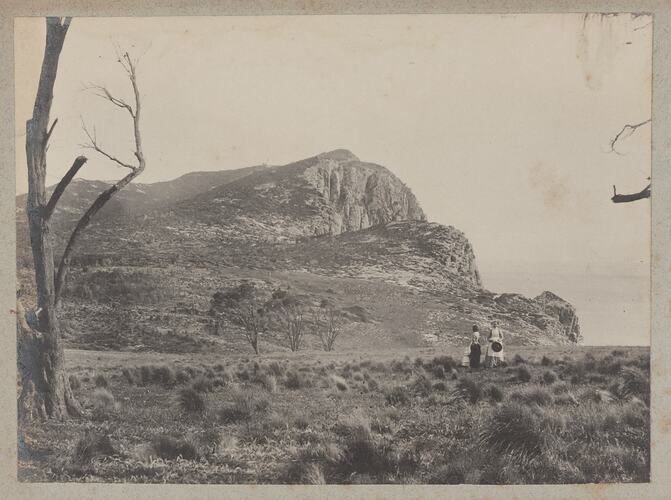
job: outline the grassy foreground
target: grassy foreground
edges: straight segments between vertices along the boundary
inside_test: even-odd
[[[508,353],[507,366],[473,371],[458,367],[460,349],[449,353],[426,349],[378,353],[280,353],[258,356],[174,355],[130,354],[115,352],[67,351],[75,393],[90,412],[87,419],[19,425],[19,479],[26,481],[102,481],[106,482],[359,484],[364,483],[510,484],[523,483],[647,482],[650,468],[649,353],[648,348],[563,348],[547,351],[537,347],[521,347]]]

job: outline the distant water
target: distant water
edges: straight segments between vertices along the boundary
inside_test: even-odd
[[[529,297],[534,297],[545,290],[550,290],[574,305],[577,309],[581,330],[585,345],[650,345],[650,312],[649,277],[633,274],[601,273],[552,272],[515,270],[481,269],[485,288],[497,293],[506,292],[519,293]]]

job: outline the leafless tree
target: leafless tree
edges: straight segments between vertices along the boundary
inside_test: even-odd
[[[323,347],[325,351],[332,351],[336,340],[342,329],[342,320],[341,313],[337,310],[333,304],[325,303],[313,310],[314,322],[317,330],[317,334],[321,341]]]
[[[77,157],[68,171],[59,182],[48,200],[46,184],[47,164],[46,155],[49,141],[58,119],[49,126],[54,84],[56,79],[59,59],[72,18],[48,17],[46,21],[46,43],[33,114],[26,124],[26,147],[28,178],[27,212],[36,283],[36,307],[31,324],[26,321],[19,296],[17,299],[17,342],[20,379],[19,409],[21,418],[61,419],[82,414],[82,409],[73,394],[65,370],[61,328],[58,316],[58,306],[73,250],[80,235],[92,218],[113,195],[143,172],[145,163],[140,134],[140,100],[135,69],[136,63],[125,53],[119,61],[127,72],[133,88],[135,100],[134,105],[125,108],[131,115],[134,129],[136,165],[123,164],[130,172],[99,196],[86,211],[71,234],[56,271],[54,261],[51,219],[60,198],[70,182],[87,161],[85,156]],[[101,148],[95,146],[95,137],[92,148],[111,159]],[[111,97],[109,101],[118,106],[120,101]]]
[[[290,349],[295,352],[299,350],[302,342],[304,331],[304,310],[301,304],[297,302],[290,302],[283,305],[279,310],[279,318],[284,330],[285,335],[289,344]]]
[[[259,335],[264,334],[268,328],[268,315],[263,305],[254,299],[241,301],[238,305],[230,314],[234,322],[241,326],[243,334],[254,350],[255,354],[259,354],[259,349],[258,345]]]
[[[610,142],[610,152],[620,155],[621,153],[617,149],[618,143],[635,133],[639,128],[651,123],[651,118],[635,124],[625,124],[622,128],[613,138]],[[613,187],[613,195],[611,199],[614,203],[624,203],[631,202],[652,197],[651,196],[651,183],[647,183],[649,184],[639,192],[630,194],[618,194],[615,184]]]

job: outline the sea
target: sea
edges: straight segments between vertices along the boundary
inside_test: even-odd
[[[650,277],[648,273],[632,272],[623,272],[621,267],[602,268],[598,270],[580,269],[571,269],[564,265],[562,269],[541,270],[539,265],[527,270],[520,266],[507,266],[503,269],[499,265],[479,269],[486,289],[497,293],[514,292],[533,298],[545,290],[551,291],[576,306],[584,345],[650,346]]]

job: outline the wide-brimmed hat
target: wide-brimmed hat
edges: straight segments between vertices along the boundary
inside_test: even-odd
[[[503,350],[503,346],[500,342],[496,341],[493,341],[491,344],[492,351],[496,352],[500,352]]]

